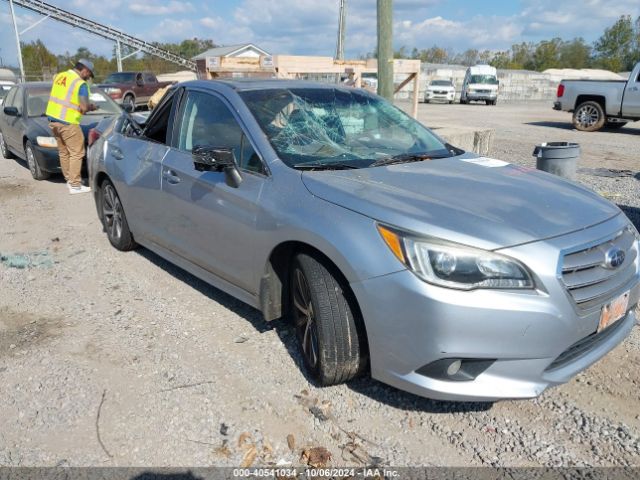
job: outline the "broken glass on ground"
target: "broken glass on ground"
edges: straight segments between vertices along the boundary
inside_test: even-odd
[[[48,251],[41,251],[37,252],[5,254],[0,253],[0,262],[10,268],[22,269],[33,268],[50,268],[55,264]]]

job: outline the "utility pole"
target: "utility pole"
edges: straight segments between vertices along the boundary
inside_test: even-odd
[[[378,56],[377,60],[378,70],[378,94],[392,102],[394,93],[393,72],[392,24],[393,11],[392,0],[377,0],[377,32],[378,36],[377,43],[377,52]]]
[[[16,39],[16,45],[18,54],[18,58],[21,75],[21,81],[24,82],[26,81],[23,63],[22,56],[20,41],[14,9],[13,0],[9,0],[11,13],[13,22]]]
[[[340,0],[339,23],[337,44],[336,51],[336,60],[344,60],[345,29],[346,25],[346,0]]]

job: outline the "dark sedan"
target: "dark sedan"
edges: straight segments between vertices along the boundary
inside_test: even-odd
[[[58,153],[57,144],[48,125],[48,119],[45,113],[51,87],[51,82],[30,82],[14,86],[7,96],[3,105],[3,109],[0,113],[0,151],[5,158],[17,157],[26,160],[33,178],[37,180],[47,179],[51,174],[61,172]],[[93,87],[90,100],[99,108],[95,111],[84,114],[80,125],[87,139],[89,130],[95,126],[104,118],[113,116],[121,113],[122,109],[104,93]]]

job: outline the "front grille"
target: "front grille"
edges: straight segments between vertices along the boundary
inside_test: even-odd
[[[613,238],[598,245],[587,248],[565,255],[563,259],[562,274],[562,280],[576,304],[582,310],[587,310],[600,306],[618,293],[620,289],[632,279],[636,273],[636,264],[637,250],[635,246],[635,236],[631,228],[626,228]],[[613,248],[617,248],[625,252],[624,262],[616,268],[606,268],[606,253]]]
[[[594,333],[586,337],[575,343],[557,357],[544,371],[548,371],[560,368],[574,361],[604,342],[622,328],[624,321],[624,317],[609,327],[599,332]]]
[[[476,90],[477,93],[486,94],[491,93],[491,90]]]
[[[445,95],[449,92],[445,91],[434,91],[435,94],[440,94]]]

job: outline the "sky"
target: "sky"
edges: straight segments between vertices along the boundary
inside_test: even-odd
[[[212,39],[218,45],[252,43],[273,54],[313,55],[334,56],[336,46],[339,0],[190,0],[186,1],[130,0],[108,0],[102,3],[91,0],[48,0],[56,6],[148,41],[173,42],[195,37]],[[393,0],[393,23],[394,48],[406,46],[409,52],[415,47],[421,49],[436,45],[459,52],[469,49],[507,50],[512,44],[559,37],[569,39],[580,36],[591,43],[622,14],[630,14],[635,20],[640,14],[640,0]],[[21,36],[23,42],[41,39],[53,53],[75,52],[81,46],[110,57],[113,50],[113,43],[84,31],[47,19]],[[376,44],[376,0],[347,0],[346,45],[345,56],[350,59],[373,51]],[[0,57],[4,65],[17,65],[15,39],[8,1],[0,1]],[[42,17],[16,6],[18,29],[22,31]]]

